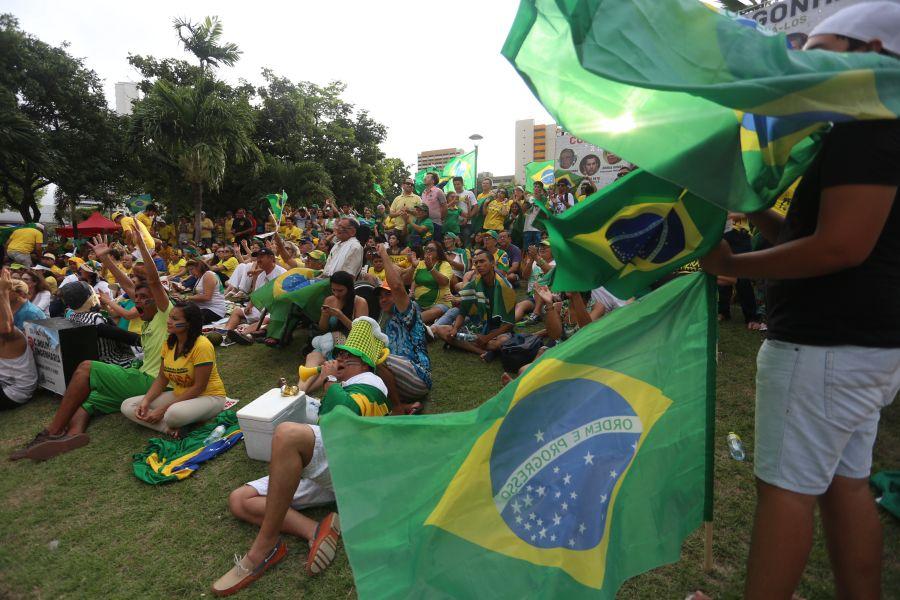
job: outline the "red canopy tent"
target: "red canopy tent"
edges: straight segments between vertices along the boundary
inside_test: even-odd
[[[98,212],[94,212],[91,216],[77,225],[77,231],[78,237],[85,237],[105,233],[110,233],[122,229],[118,224],[106,218]],[[73,237],[74,232],[72,226],[64,226],[56,228],[56,234],[61,237],[68,238]]]

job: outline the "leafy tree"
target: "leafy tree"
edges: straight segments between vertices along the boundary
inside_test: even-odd
[[[11,14],[0,15],[0,202],[17,209],[25,221],[36,221],[41,217],[37,202],[43,189],[51,183],[56,183],[64,194],[72,198],[106,196],[116,179],[114,174],[121,159],[121,128],[116,116],[108,109],[99,78],[80,61],[67,53],[66,46],[53,47],[20,30],[18,22]]]
[[[246,96],[234,93],[232,88],[215,79],[212,69],[220,64],[233,65],[241,53],[235,44],[221,42],[222,27],[217,18],[208,18],[200,25],[176,19],[174,26],[186,49],[197,57],[201,67],[192,84],[176,83],[160,77],[153,83],[144,99],[135,104],[129,135],[132,145],[142,149],[159,162],[177,170],[190,187],[194,216],[195,238],[200,239],[204,189],[219,189],[229,164],[256,163],[260,158],[260,153],[251,136],[253,129],[253,111]],[[177,63],[170,63],[163,68],[179,67]]]
[[[389,204],[397,195],[402,193],[401,185],[404,180],[412,175],[408,165],[404,164],[402,160],[398,158],[384,158],[376,164],[376,181],[382,188],[385,195],[383,200]],[[383,201],[379,196],[378,201]]]

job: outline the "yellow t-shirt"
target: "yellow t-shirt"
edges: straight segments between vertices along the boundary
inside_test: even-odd
[[[224,232],[226,240],[230,242],[234,242],[234,237],[232,234],[232,230],[233,218],[226,218],[224,225]]]
[[[107,273],[105,278],[107,282],[111,284],[118,283],[114,275],[111,270],[107,270]],[[122,263],[117,263],[118,268],[125,274],[130,277],[133,269],[126,269]]]
[[[511,200],[502,201],[495,199],[488,205],[484,220],[483,229],[490,230],[500,231],[504,229],[504,218],[510,211]]]
[[[58,289],[58,283],[54,276],[50,276],[45,277],[45,281],[51,294],[56,294]]]
[[[295,225],[282,225],[279,232],[282,238],[289,241],[295,241],[299,239],[302,233],[300,229]]]
[[[386,281],[386,274],[384,268],[380,271],[376,271],[371,265],[368,269],[367,273],[378,278],[382,282]]]
[[[140,222],[149,230],[152,228],[153,221],[145,212],[140,212],[135,218]]]
[[[411,264],[407,255],[405,254],[399,254],[395,255],[389,255],[392,261],[397,267],[401,269],[405,269],[410,268]]]
[[[167,224],[159,228],[158,233],[160,238],[172,245],[177,244],[177,231],[174,224]]]
[[[175,393],[179,395],[194,384],[194,371],[197,366],[212,365],[212,371],[205,389],[200,396],[225,396],[226,392],[222,381],[217,371],[215,350],[212,344],[206,337],[201,335],[196,341],[194,346],[188,354],[174,357],[175,348],[170,348],[167,342],[163,343],[161,353],[163,372],[171,384]]]
[[[229,277],[233,274],[239,263],[236,257],[232,256],[220,263],[220,269],[221,273]]]
[[[209,217],[202,219],[201,224],[201,238],[211,238],[214,227],[214,223]]]
[[[64,277],[68,274],[66,268],[55,266],[50,267],[50,271],[55,275],[60,277]]]
[[[7,251],[23,254],[30,254],[35,251],[36,244],[43,243],[43,234],[40,230],[28,227],[22,227],[14,230],[11,234],[8,241]]]
[[[415,194],[405,195],[402,194],[395,197],[390,206],[389,213],[395,213],[405,208],[409,212],[408,221],[414,220],[414,211],[415,207],[422,203],[421,197]],[[385,228],[405,229],[407,223],[401,218],[391,218],[389,215],[385,220]]]
[[[176,259],[168,264],[167,271],[170,276],[174,276],[178,274],[186,265],[187,260],[183,257]]]
[[[149,250],[155,249],[155,241],[143,223],[134,219],[134,218],[125,216],[121,218],[120,223],[123,231],[132,232],[136,229],[144,240],[145,244]]]

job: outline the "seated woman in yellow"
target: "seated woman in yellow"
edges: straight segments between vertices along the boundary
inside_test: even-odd
[[[424,249],[424,255],[422,260],[414,260],[415,269],[413,277],[412,292],[415,300],[422,312],[421,316],[424,323],[428,326],[450,309],[451,294],[450,287],[453,271],[452,267],[447,260],[443,246],[438,242],[429,240]]]
[[[158,375],[145,395],[127,398],[121,405],[121,412],[132,421],[177,438],[181,435],[180,428],[189,424],[211,419],[224,409],[226,391],[217,370],[215,349],[210,341],[202,334],[203,315],[194,303],[177,303],[172,309],[167,321],[168,338],[161,351],[162,360]]]
[[[210,267],[219,277],[224,284],[233,274],[239,263],[238,259],[234,255],[234,249],[227,245],[221,245],[216,251],[216,255],[220,262]]]
[[[187,260],[184,258],[180,249],[173,249],[173,259],[168,263],[167,270],[169,277],[174,278],[183,278],[187,276]]]

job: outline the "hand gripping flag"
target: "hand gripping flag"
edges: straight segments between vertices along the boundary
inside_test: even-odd
[[[442,178],[447,180],[449,187],[444,187],[447,192],[454,190],[452,183],[452,178],[458,176],[463,178],[463,189],[474,189],[476,177],[475,169],[476,157],[476,151],[473,151],[463,155],[455,157],[446,164],[441,174]]]
[[[363,419],[340,407],[321,419],[348,555],[361,598],[432,597],[473,598],[613,598],[623,580],[679,558],[683,539],[711,514],[711,444],[715,371],[715,281],[703,273],[682,277],[591,325],[549,351],[518,378],[477,409],[462,413]],[[416,456],[398,470],[396,456]],[[360,460],[359,448],[366,448],[366,460]],[[384,556],[391,556],[391,568],[385,568]]]
[[[534,183],[538,181],[542,182],[547,189],[555,182],[554,165],[554,161],[541,161],[537,162],[530,162],[525,165],[525,188],[528,193],[533,193],[534,189]]]
[[[556,263],[552,286],[555,291],[587,291],[602,285],[619,298],[630,298],[664,275],[707,253],[720,239],[725,226],[726,212],[675,185],[641,170],[636,170],[611,185],[599,190],[566,212],[544,219]]]
[[[575,0],[523,0],[502,51],[552,116],[568,132],[612,152],[658,176],[682,186],[703,199],[730,210],[751,211],[769,206],[806,168],[814,156],[827,122],[860,119],[895,119],[900,111],[900,63],[895,59],[870,53],[801,52],[788,50],[785,36],[762,30],[750,19],[733,19],[696,0]]]

